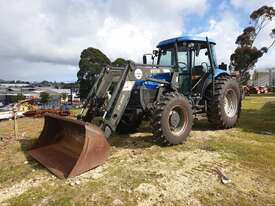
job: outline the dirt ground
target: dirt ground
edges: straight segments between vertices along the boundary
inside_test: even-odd
[[[67,179],[58,179],[42,166],[31,158],[27,152],[41,131],[43,124],[43,119],[22,118],[18,120],[19,136],[17,141],[13,134],[13,121],[0,121],[0,205],[6,206],[12,205],[128,205],[148,206],[153,205],[192,205],[196,206],[207,205],[275,205],[275,96],[251,96],[244,99],[241,118],[236,128],[228,130],[212,130],[206,119],[196,120],[192,133],[185,144],[169,147],[160,147],[152,141],[152,135],[145,122],[139,129],[139,133],[121,136],[113,135],[109,141],[112,146],[110,158],[105,164],[78,177]],[[222,184],[219,176],[216,171],[217,168],[223,171],[230,178],[231,182],[227,184]]]

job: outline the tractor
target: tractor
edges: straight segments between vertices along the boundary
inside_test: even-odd
[[[101,73],[97,75],[97,80],[90,91],[84,103],[83,108],[77,120],[71,119],[50,114],[45,115],[45,126],[40,136],[30,152],[32,156],[58,176],[63,177],[72,177],[80,174],[103,163],[108,158],[109,145],[107,139],[113,132],[124,133],[134,132],[143,119],[149,119],[154,137],[162,145],[176,145],[184,142],[192,129],[193,119],[196,115],[205,114],[213,127],[219,129],[225,129],[232,128],[237,122],[241,109],[241,92],[239,82],[227,72],[227,68],[225,64],[218,65],[215,50],[215,42],[205,37],[181,36],[160,42],[152,53],[143,56],[143,64],[139,64],[129,61],[125,67],[116,67],[108,65],[103,67]],[[148,55],[152,62],[148,63]]]

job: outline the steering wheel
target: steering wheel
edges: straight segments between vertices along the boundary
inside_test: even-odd
[[[187,68],[187,64],[184,62],[178,62],[178,64],[180,68],[180,70],[185,70]],[[182,64],[182,66],[179,65]]]

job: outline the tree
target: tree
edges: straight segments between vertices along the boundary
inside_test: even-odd
[[[19,93],[15,96],[11,96],[11,97],[10,101],[14,103],[17,102],[21,101],[26,99],[26,97],[20,93]]]
[[[51,82],[47,81],[48,80],[44,80],[39,84],[44,87],[45,85],[45,87],[50,86],[51,86]]]
[[[127,62],[125,59],[121,58],[117,58],[113,63],[112,61],[112,66],[115,66],[122,67],[126,66]]]
[[[274,46],[275,42],[275,28],[271,30],[270,36],[271,38],[271,42],[269,46],[263,47],[259,49],[253,45],[259,34],[266,26],[275,16],[275,8],[267,6],[263,6],[258,9],[254,11],[250,14],[250,18],[251,22],[249,26],[244,29],[242,34],[238,36],[235,42],[238,46],[233,53],[230,58],[231,62],[231,66],[232,66],[236,72],[237,70],[240,74],[240,81],[244,84],[246,84],[250,77],[249,72],[250,69],[253,69],[259,58],[260,58],[266,53],[267,53],[270,48]]]
[[[40,102],[43,104],[47,104],[49,101],[50,96],[49,93],[45,92],[41,92],[40,95]]]
[[[96,74],[99,74],[103,66],[111,63],[111,62],[108,57],[104,54],[98,49],[90,47],[84,50],[83,50],[80,57],[79,66],[80,69],[77,74],[79,86],[80,86],[79,90],[80,96],[81,99],[85,99],[87,96],[92,86],[96,80]]]
[[[26,98],[23,94],[19,93],[18,95],[17,93],[16,100],[17,102],[21,101],[26,99]]]

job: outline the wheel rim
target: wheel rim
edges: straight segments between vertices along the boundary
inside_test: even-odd
[[[186,126],[187,120],[186,121],[187,116],[182,108],[178,106],[177,106],[173,108],[169,114],[169,128],[172,134],[178,136],[180,136],[184,131]]]
[[[235,116],[237,114],[238,106],[238,100],[236,92],[232,89],[228,89],[225,94],[224,97],[224,110],[227,116],[231,118]]]

